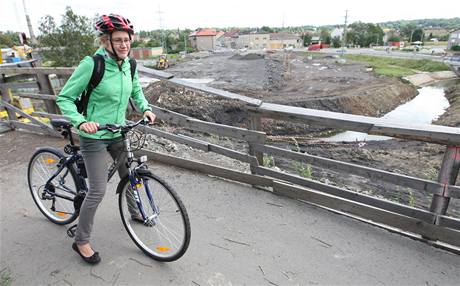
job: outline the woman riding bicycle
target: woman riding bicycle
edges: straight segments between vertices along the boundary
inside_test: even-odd
[[[98,33],[101,46],[94,54],[103,56],[105,64],[104,74],[101,81],[92,92],[87,105],[85,115],[79,113],[75,101],[87,88],[90,81],[95,63],[92,57],[88,56],[83,59],[63,88],[56,101],[63,114],[69,118],[74,126],[79,129],[80,145],[87,171],[89,183],[89,190],[81,206],[79,219],[74,242],[72,247],[87,263],[94,264],[101,260],[99,254],[93,250],[90,244],[90,237],[97,208],[106,192],[107,178],[106,150],[115,160],[123,150],[123,143],[120,139],[120,135],[98,130],[99,124],[124,124],[126,110],[130,96],[143,113],[143,114],[152,124],[155,119],[141,88],[137,72],[131,78],[131,67],[129,61],[130,44],[133,33],[133,26],[128,19],[118,15],[112,14],[101,16],[97,21],[95,27]],[[128,172],[125,164],[120,164],[118,171],[121,178]],[[130,210],[133,219],[137,219],[139,215],[133,206]]]

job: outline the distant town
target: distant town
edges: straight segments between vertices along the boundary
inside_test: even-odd
[[[164,54],[183,54],[202,51],[213,51],[225,49],[269,50],[288,49],[304,49],[314,51],[326,48],[378,48],[390,51],[394,50],[411,52],[413,51],[436,55],[445,55],[451,52],[455,53],[460,51],[460,17],[449,19],[430,19],[388,22],[375,24],[371,23],[356,22],[349,24],[316,27],[312,26],[288,27],[233,28],[218,29],[214,28],[196,28],[198,29],[140,31],[133,36],[131,47],[132,51],[131,56],[139,60],[155,59]],[[42,19],[40,25],[40,34],[35,38],[29,19],[29,35],[24,31],[8,31],[0,32],[0,46],[2,50],[2,62],[12,62],[27,58],[31,53],[31,48],[38,48],[44,59],[49,58],[52,65],[70,66],[78,62],[79,58],[62,61],[62,54],[58,51],[65,45],[70,46],[78,43],[79,48],[78,55],[84,52],[92,53],[94,49],[94,35],[92,31],[92,23],[87,17],[75,15],[69,6],[62,20],[61,27],[57,27],[57,21],[49,16]],[[62,25],[68,21],[75,21],[79,23],[74,27],[88,27],[80,30],[64,31],[71,25]]]

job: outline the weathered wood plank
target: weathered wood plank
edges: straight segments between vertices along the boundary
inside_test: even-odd
[[[8,109],[9,109],[14,112],[18,113],[22,116],[28,119],[34,123],[35,124],[39,126],[44,130],[45,130],[51,135],[57,135],[59,138],[60,134],[52,128],[52,126],[42,122],[41,121],[36,119],[32,116],[24,112],[20,109],[2,100],[2,104]]]
[[[49,129],[40,125],[29,123],[24,123],[19,121],[13,120],[9,120],[10,124],[14,126],[16,128],[27,130],[36,133],[43,134],[47,134],[54,137],[62,138],[61,134],[57,132],[50,132]]]
[[[66,75],[70,75],[74,72],[74,68],[60,67],[53,67],[55,68],[47,67],[1,67],[0,70],[0,74],[44,74],[46,75],[51,74]]]
[[[166,132],[152,127],[144,126],[138,126],[137,128],[141,130],[146,130],[144,131],[148,134],[152,134],[173,141],[193,147],[193,148],[207,152],[209,150],[207,142],[192,138],[187,136],[181,135],[177,135]]]
[[[2,78],[0,78],[0,83],[9,83],[21,80],[35,79],[36,78],[32,75],[28,74],[15,74],[17,75],[5,76]]]
[[[32,116],[37,116],[46,118],[55,119],[65,119],[69,120],[69,118],[63,115],[56,114],[52,114],[44,112],[34,112],[33,111]]]
[[[4,102],[8,103],[11,101],[10,94],[8,88],[5,84],[3,84],[0,86],[0,90],[2,94],[2,99],[1,104],[6,108],[6,106],[4,103]],[[17,120],[17,118],[16,114],[13,110],[7,109],[5,110],[7,110],[8,119],[11,120]]]
[[[208,147],[209,151],[229,157],[244,162],[252,164],[257,165],[257,159],[253,156],[227,148],[218,145],[212,144],[208,144]]]
[[[188,82],[184,80],[172,78],[168,81],[171,83],[186,87],[193,90],[199,91],[218,96],[223,97],[228,99],[232,99],[241,101],[251,106],[260,106],[263,102],[260,100],[245,96],[230,92],[218,89],[203,85],[196,84],[194,83]]]
[[[437,217],[437,222],[439,226],[447,227],[450,228],[458,230],[460,230],[460,220],[455,218],[443,215],[441,215]]]
[[[260,115],[252,112],[249,112],[250,118],[250,129],[256,131],[261,131],[262,129],[261,119]],[[263,152],[257,151],[254,149],[254,142],[249,142],[249,154],[254,156],[257,158],[258,164],[256,165],[263,165]],[[255,142],[255,143],[259,143],[260,142]]]
[[[15,95],[20,97],[37,99],[46,100],[53,100],[55,101],[57,97],[56,95],[47,94],[31,93],[15,93]]]
[[[145,74],[152,77],[162,79],[170,79],[174,77],[174,75],[173,74],[158,70],[151,69],[139,64],[138,63],[137,68],[139,73]]]
[[[170,123],[176,124],[182,127],[193,130],[208,133],[212,133],[217,134],[223,136],[230,137],[251,142],[264,143],[266,139],[266,134],[263,132],[252,131],[247,129],[225,125],[215,123],[207,122],[197,119],[183,115],[182,114],[152,105],[150,105],[153,112],[157,115],[158,119],[164,120]]]
[[[255,158],[244,153],[232,150],[228,148],[223,147],[190,137],[183,135],[177,135],[173,134],[151,127],[141,126],[137,129],[145,130],[147,134],[152,134],[161,137],[183,144],[193,147],[193,148],[207,152],[212,152],[245,162],[249,163],[254,162]]]
[[[420,191],[424,191],[436,194],[444,194],[444,185],[437,182],[385,171],[372,168],[325,158],[304,153],[295,152],[267,145],[255,144],[254,149],[268,154],[275,155],[312,164],[313,165],[331,170],[343,172],[360,176],[375,180],[381,180],[398,185],[415,189]],[[460,187],[449,185],[449,191],[448,195],[453,198],[460,198]]]
[[[273,181],[273,189],[275,193],[296,199],[302,200],[323,206],[361,217],[369,219],[375,222],[381,223],[424,236],[445,242],[456,246],[460,246],[460,231],[453,230],[448,228],[437,226],[420,220],[370,206],[354,202],[330,195],[300,187],[296,187],[285,183]]]
[[[13,83],[9,83],[1,84],[8,88],[15,89],[27,88],[30,89],[30,88],[39,89],[39,86],[37,82],[22,82],[16,83],[18,82],[11,82]]]
[[[422,220],[429,223],[433,220],[434,216],[435,215],[427,211],[407,206],[393,202],[362,194],[319,182],[294,175],[283,173],[263,167],[257,167],[255,170],[257,174],[268,176],[299,185],[300,186],[311,188],[317,191],[343,198],[349,200],[372,206],[390,211]]]
[[[50,80],[49,78],[49,74],[39,73],[36,74],[37,81],[39,85],[39,93],[42,94],[54,95],[55,93]],[[44,102],[46,109],[48,113],[58,114],[58,108],[55,101],[53,100],[44,100]],[[41,62],[37,62],[35,68],[41,68]]]
[[[32,60],[28,60],[14,63],[3,63],[1,68],[10,67],[29,67],[33,65],[33,63],[37,62],[39,60],[35,59],[30,59]]]
[[[460,145],[460,128],[432,125],[400,125],[384,122],[380,122],[375,124],[369,131],[368,134],[389,136],[402,139],[422,141],[441,144],[448,145]]]
[[[264,186],[268,187],[272,185],[272,179],[267,178],[260,176],[244,173],[217,166],[199,162],[176,157],[168,155],[150,151],[142,149],[136,152],[136,154],[143,155],[147,155],[150,159],[154,160],[179,167],[192,170],[219,177],[253,185]]]
[[[318,110],[268,103],[264,103],[257,108],[249,109],[252,111],[259,113],[263,116],[292,121],[313,124],[347,130],[362,132],[370,134],[390,136],[411,140],[416,140],[442,144],[447,144],[460,145],[460,128],[431,125],[399,125],[380,118],[369,117],[363,116]]]

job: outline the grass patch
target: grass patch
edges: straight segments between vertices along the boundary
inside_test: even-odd
[[[12,280],[11,275],[9,271],[9,269],[5,268],[0,273],[0,286],[10,286],[12,284]]]
[[[449,70],[449,67],[443,63],[425,59],[421,60],[404,59],[381,57],[370,56],[362,55],[344,55],[347,59],[356,61],[365,62],[371,67],[373,67],[376,73],[380,75],[392,76],[396,77],[400,77],[408,75],[413,74],[418,71],[430,72],[441,71]]]

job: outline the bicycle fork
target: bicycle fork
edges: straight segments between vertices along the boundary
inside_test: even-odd
[[[134,176],[130,176],[130,180],[131,186],[133,193],[134,199],[137,205],[142,217],[144,221],[144,225],[150,226],[154,226],[156,224],[155,220],[159,214],[159,210],[154,202],[152,194],[147,180],[143,179],[137,180]],[[139,190],[143,185],[145,191],[148,198],[149,204],[153,212],[151,216],[147,215],[139,195]]]

